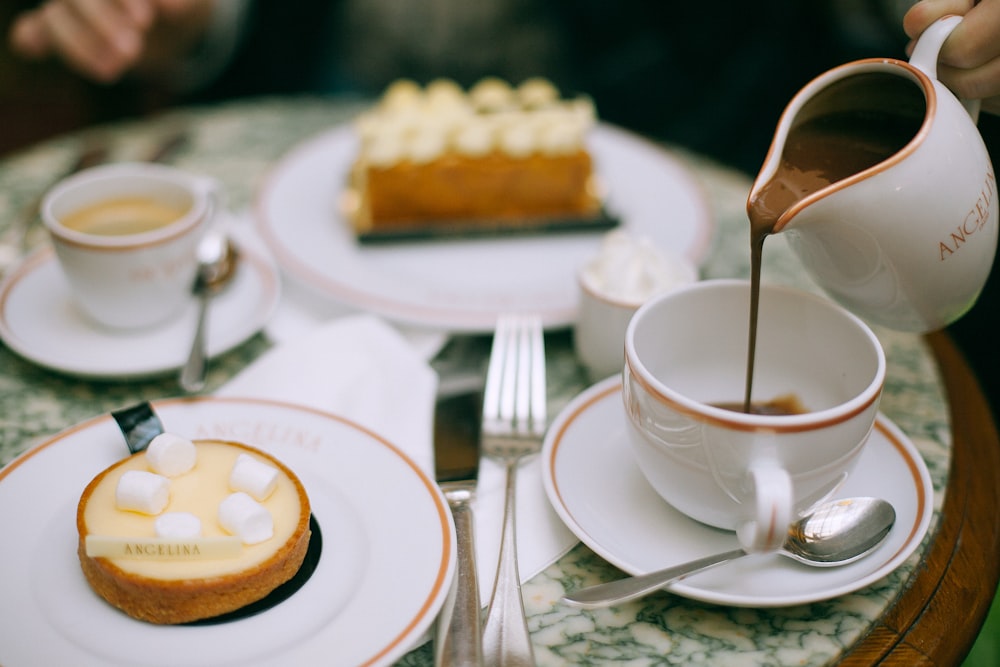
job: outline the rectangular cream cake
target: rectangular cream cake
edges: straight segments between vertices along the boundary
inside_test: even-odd
[[[388,88],[377,105],[358,119],[359,152],[350,173],[348,207],[355,230],[361,238],[396,237],[421,234],[495,232],[537,229],[606,227],[615,224],[603,213],[591,157],[584,140],[595,122],[594,105],[585,97],[565,101],[547,79],[531,79],[514,88],[502,80],[488,77],[465,92],[451,81],[438,80],[423,88],[410,81],[400,80]]]

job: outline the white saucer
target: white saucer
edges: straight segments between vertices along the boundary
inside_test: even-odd
[[[15,353],[39,365],[65,374],[94,379],[120,379],[150,377],[178,369],[186,359],[195,327],[196,303],[194,297],[184,311],[166,325],[152,329],[135,331],[118,331],[102,328],[84,315],[75,305],[51,247],[46,246],[31,255],[8,275],[0,286],[0,338]],[[208,317],[208,354],[215,356],[232,349],[259,331],[269,319],[279,300],[280,286],[278,269],[271,259],[241,243],[240,248],[242,259],[233,282],[212,301]]]
[[[591,387],[567,405],[550,428],[542,454],[543,482],[552,505],[571,531],[600,556],[629,574],[641,574],[738,547],[734,534],[697,523],[666,504],[647,483],[634,461],[626,439],[626,417],[622,403],[620,378],[610,378]],[[813,568],[776,554],[746,557],[694,575],[668,588],[677,595],[712,603],[748,607],[778,607],[816,602],[856,591],[888,575],[916,549],[927,532],[933,512],[933,488],[926,465],[910,440],[885,417],[881,415],[854,472],[837,494],[841,496],[879,496],[893,503],[898,518],[886,541],[869,556],[857,562],[834,568]]]
[[[0,471],[0,535],[4,535],[0,558],[0,663],[6,667],[37,665],[132,665],[138,667],[185,665],[389,665],[408,651],[428,632],[450,589],[456,550],[450,512],[436,484],[395,446],[348,420],[312,409],[266,400],[204,397],[158,401],[153,406],[167,430],[192,438],[207,437],[248,442],[273,454],[296,472],[306,489],[323,540],[315,572],[290,598],[256,615],[214,625],[160,626],[134,620],[104,602],[86,585],[77,556],[76,506],[83,488],[98,472],[129,454],[121,434],[109,414],[94,418],[62,433],[22,455]]]

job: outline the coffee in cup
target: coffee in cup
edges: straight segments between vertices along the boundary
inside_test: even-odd
[[[75,303],[93,322],[111,329],[147,328],[164,322],[176,315],[189,300],[197,268],[196,247],[218,206],[219,190],[215,181],[170,166],[145,163],[118,163],[86,169],[57,184],[44,198],[41,213]]]
[[[189,209],[160,201],[151,197],[118,197],[91,204],[65,215],[61,220],[62,225],[85,234],[105,236],[119,236],[146,233],[164,227],[183,217]]]

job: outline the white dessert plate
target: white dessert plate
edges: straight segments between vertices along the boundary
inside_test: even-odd
[[[250,442],[286,463],[304,482],[322,537],[322,549],[314,574],[290,598],[256,615],[216,625],[160,626],[134,620],[104,602],[86,584],[77,557],[76,507],[83,488],[97,473],[129,453],[115,422],[109,415],[94,418],[62,433],[20,456],[0,472],[0,534],[4,535],[4,548],[0,550],[0,617],[17,622],[0,623],[0,663],[7,667],[35,665],[133,665],[137,667],[235,665],[388,665],[412,648],[433,622],[449,590],[454,569],[455,543],[449,510],[436,485],[398,448],[351,422],[323,412],[271,401],[246,399],[188,398],[153,403],[165,429],[192,438],[205,437]]]
[[[0,337],[10,349],[25,359],[60,373],[92,379],[123,379],[151,377],[179,369],[188,355],[195,326],[197,310],[194,297],[177,317],[163,326],[135,331],[120,331],[99,327],[76,307],[51,247],[46,246],[31,255],[8,275],[0,286]],[[280,274],[272,259],[240,243],[241,262],[232,283],[212,300],[208,316],[207,346],[210,358],[229,351],[262,329],[277,306],[280,295]]]
[[[735,534],[700,524],[673,509],[654,492],[634,462],[626,437],[626,421],[619,378],[610,378],[589,388],[564,408],[551,427],[542,452],[543,480],[550,502],[571,531],[600,556],[629,574],[641,574],[738,547]],[[881,414],[856,468],[837,496],[880,496],[893,504],[898,519],[886,540],[872,554],[852,564],[831,568],[813,568],[776,554],[748,556],[699,573],[668,587],[672,593],[696,600],[732,606],[777,607],[817,602],[856,591],[885,577],[906,560],[925,538],[933,513],[933,488],[926,465],[909,438]]]
[[[459,332],[492,332],[499,313],[515,311],[537,313],[548,327],[568,326],[575,319],[577,296],[576,271],[597,252],[602,232],[572,233],[496,238],[427,240],[381,245],[360,245],[339,210],[339,200],[358,146],[352,126],[340,126],[309,140],[292,150],[270,174],[258,196],[256,207],[259,231],[287,275],[321,295],[349,307],[374,312],[400,323]],[[622,227],[698,264],[709,248],[713,226],[705,196],[689,172],[663,149],[624,130],[599,123],[588,142],[600,180],[607,190],[606,208],[620,219]]]

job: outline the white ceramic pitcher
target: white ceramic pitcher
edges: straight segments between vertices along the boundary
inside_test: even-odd
[[[997,184],[991,160],[976,127],[979,102],[961,102],[936,79],[938,50],[962,17],[950,16],[936,22],[919,39],[909,63],[891,58],[861,60],[837,67],[812,80],[790,102],[781,117],[770,150],[749,194],[748,208],[779,167],[790,131],[812,118],[840,110],[883,111],[878,106],[893,103],[882,91],[887,75],[911,84],[918,114],[922,104],[923,118],[916,117],[913,137],[900,150],[875,165],[816,190],[789,206],[779,217],[773,231],[783,233],[813,278],[830,296],[866,320],[896,329],[921,332],[938,329],[961,317],[974,304],[990,272],[996,251],[998,228]]]

